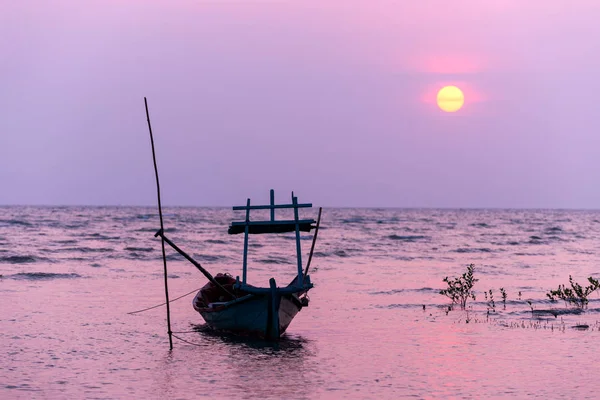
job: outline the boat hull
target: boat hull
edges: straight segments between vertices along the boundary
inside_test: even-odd
[[[208,325],[214,329],[245,335],[253,336],[269,340],[278,340],[288,327],[294,318],[303,307],[303,303],[296,294],[273,295],[269,294],[251,294],[226,303],[213,303],[210,307],[197,309]]]

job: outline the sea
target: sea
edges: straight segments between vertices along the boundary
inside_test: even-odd
[[[156,207],[47,207],[0,206],[0,399],[340,399],[561,398],[598,399],[597,385],[600,374],[600,296],[594,291],[585,310],[561,301],[552,302],[545,294],[572,280],[586,286],[588,277],[600,278],[600,210],[407,209],[325,208],[309,272],[313,284],[309,305],[298,314],[280,341],[273,343],[211,331],[191,305],[193,294],[208,281],[194,266],[167,247],[167,258],[173,349],[169,350],[161,242],[154,236],[160,225]],[[244,217],[230,208],[164,208],[165,235],[212,273],[241,274],[243,235],[227,235],[228,223]],[[292,279],[297,269],[294,234],[250,236],[248,283],[265,287],[273,276],[281,287]],[[462,275],[470,264],[474,264],[474,296],[462,311],[440,292],[450,280]],[[302,264],[306,265],[313,233],[302,233]],[[316,218],[317,209],[301,209],[301,218]]]

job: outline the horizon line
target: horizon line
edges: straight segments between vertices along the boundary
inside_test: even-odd
[[[546,210],[569,211],[600,211],[600,207],[596,208],[586,207],[533,207],[471,206],[339,206],[323,206],[313,205],[313,208],[318,207],[333,209],[402,209],[425,210]],[[61,208],[74,208],[78,207],[91,208],[157,208],[157,205],[115,204],[96,205],[90,204],[0,204],[0,208],[18,207]],[[163,205],[163,208],[231,208],[235,206],[231,205],[180,205]]]

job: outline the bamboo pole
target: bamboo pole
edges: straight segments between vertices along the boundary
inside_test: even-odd
[[[160,221],[160,227],[161,231],[164,231],[163,217],[162,212],[160,191],[159,178],[156,160],[155,150],[151,125],[149,114],[147,99],[144,97],[145,108],[150,136],[153,158],[157,189],[158,205]],[[174,349],[173,348],[172,333],[170,319],[170,306],[168,290],[167,265],[165,250],[165,239],[161,236],[162,253],[164,270],[164,282],[166,302],[167,318],[167,324],[169,339],[170,350]]]
[[[176,245],[168,238],[165,235],[162,229],[155,234],[155,237],[159,236],[168,244],[197,268],[200,272],[204,274],[206,278],[221,290],[232,297],[236,299],[236,296],[219,283],[214,277],[195,260]]]

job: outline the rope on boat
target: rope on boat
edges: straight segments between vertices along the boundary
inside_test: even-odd
[[[160,307],[166,305],[166,302],[165,302],[158,305],[146,308],[141,310],[130,312],[126,313],[129,314],[134,314],[146,311]],[[193,290],[181,296],[169,301],[169,303],[173,302],[189,295],[195,292],[197,292],[202,288],[198,288],[198,289]]]

